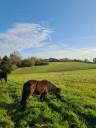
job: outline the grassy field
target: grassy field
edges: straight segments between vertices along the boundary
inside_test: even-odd
[[[23,68],[15,70],[12,74],[10,74],[8,83],[7,85],[3,84],[4,85],[0,84],[0,128],[96,128],[96,65],[94,64],[76,63],[72,62],[69,62],[65,63],[50,63],[50,65],[46,66],[41,66],[29,68]],[[31,79],[35,79],[40,80],[45,79],[49,80],[62,89],[62,96],[64,96],[64,99],[60,100],[56,99],[54,99],[55,95],[48,94],[46,101],[42,102],[41,103],[38,96],[36,96],[30,97],[26,110],[23,112],[20,111],[20,103],[22,90],[22,86],[25,81]]]
[[[56,63],[53,62],[48,65],[44,66],[34,66],[29,68],[25,67],[27,68],[20,68],[14,71],[13,73],[16,74],[24,74],[27,73],[25,74],[34,73],[41,73],[56,72],[70,71],[79,70],[94,69],[96,69],[96,64],[80,62],[54,62]]]

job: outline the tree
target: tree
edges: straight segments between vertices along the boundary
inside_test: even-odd
[[[96,58],[93,58],[93,63],[96,63]]]
[[[19,53],[15,52],[14,51],[11,55],[10,53],[10,60],[12,64],[16,65],[21,61],[21,57]]]
[[[0,64],[2,60],[2,59],[0,56]]]
[[[4,56],[1,62],[0,67],[1,70],[6,72],[9,73],[10,73],[12,69],[11,66],[10,59],[6,56]]]
[[[10,61],[12,65],[12,68],[13,70],[17,68],[18,64],[22,63],[21,62],[21,57],[19,53],[17,52],[12,52],[14,53],[10,54]]]
[[[85,59],[84,62],[87,63],[90,61],[87,59]]]

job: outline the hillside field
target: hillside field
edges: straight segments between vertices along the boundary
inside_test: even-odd
[[[2,85],[0,82],[0,128],[96,128],[96,64],[77,62],[55,62],[45,66],[37,66],[29,68],[21,68],[14,71],[9,75],[8,80],[8,84],[3,83]],[[31,79],[33,79],[40,80],[45,79],[49,80],[57,86],[61,88],[62,90],[61,94],[64,98],[61,100],[57,99],[56,100],[54,95],[50,94],[48,94],[46,101],[42,102],[39,100],[39,96],[31,96],[27,104],[26,110],[23,113],[20,108],[20,104],[22,89],[24,82]]]

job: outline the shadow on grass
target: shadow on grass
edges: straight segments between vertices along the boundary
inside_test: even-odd
[[[77,103],[72,102],[68,100],[63,100],[65,101],[62,100],[61,102],[64,102],[68,105],[69,109],[70,109],[78,115],[80,115],[78,116],[82,119],[80,120],[85,120],[85,121],[88,126],[88,127],[92,128],[96,128],[96,115],[92,114],[89,110],[89,112],[85,110],[85,109],[89,108],[88,109],[90,108],[90,110],[95,110],[96,108],[95,107],[91,105],[87,105],[87,107],[85,104],[84,108],[79,104]]]

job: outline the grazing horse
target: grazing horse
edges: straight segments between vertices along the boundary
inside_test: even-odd
[[[40,81],[34,80],[30,80],[26,82],[26,84],[25,82],[23,86],[22,97],[21,103],[23,110],[25,108],[27,100],[29,97],[30,96],[33,94],[41,95],[40,96],[40,100],[44,100],[45,99],[48,92],[50,92],[54,94],[57,98],[61,98],[60,93],[61,92],[60,88],[58,88],[49,81],[45,80]]]
[[[0,74],[0,78],[1,82],[3,78],[4,79],[6,83],[7,81],[8,73],[4,71],[1,71]]]

